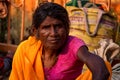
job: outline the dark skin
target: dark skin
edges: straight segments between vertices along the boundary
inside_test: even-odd
[[[91,71],[92,73],[93,80],[107,80],[109,76],[109,73],[105,65],[103,64],[105,64],[102,58],[100,58],[100,57],[89,52],[86,46],[81,46],[83,47],[79,48],[78,52],[78,56],[80,60],[84,62]]]
[[[39,28],[39,32],[38,30],[39,34],[38,35],[40,36],[40,40],[42,41],[44,47],[43,50],[43,54],[42,56],[44,67],[50,68],[51,67],[55,64],[57,57],[59,53],[59,51],[65,43],[65,42],[67,38],[66,30],[65,29],[61,21],[57,20],[53,18],[47,17],[40,26]]]
[[[50,17],[48,16],[42,23],[39,27],[38,32],[36,28],[36,31],[38,35],[40,40],[42,41],[43,45],[43,50],[42,59],[44,67],[49,68],[51,68],[55,64],[57,60],[57,56],[59,55],[59,52],[62,47],[65,43],[67,39],[68,35],[66,31],[65,27],[61,21]],[[93,80],[107,80],[109,76],[109,73],[102,58],[100,58],[100,57],[90,53],[87,48],[86,46],[83,46],[79,48],[78,53],[78,57],[80,60],[81,61],[86,64],[91,71],[93,76]],[[107,77],[104,77],[105,76]]]

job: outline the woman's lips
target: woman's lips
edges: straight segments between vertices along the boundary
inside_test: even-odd
[[[49,43],[58,43],[60,39],[51,39],[47,41],[51,42]]]

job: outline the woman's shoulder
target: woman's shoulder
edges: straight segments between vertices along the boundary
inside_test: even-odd
[[[30,45],[35,43],[39,41],[39,40],[36,39],[35,36],[29,36],[28,39],[22,41],[22,43],[21,41],[19,45],[25,45],[23,46],[27,45]]]
[[[38,43],[40,46],[41,42],[41,41],[36,39],[35,36],[29,36],[31,37],[27,37],[29,38],[21,42],[18,46],[18,48],[20,48],[24,50],[29,48],[35,46],[37,47]]]
[[[86,45],[85,44],[84,40],[81,39],[75,36],[69,36],[68,40],[69,42],[70,43],[79,45],[79,44],[83,45],[82,44]]]
[[[71,51],[75,52],[81,47],[85,45],[86,45],[84,41],[81,39],[74,36],[69,36],[68,39],[66,47],[70,50],[73,50]]]

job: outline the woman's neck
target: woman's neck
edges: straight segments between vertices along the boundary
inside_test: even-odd
[[[58,50],[50,49],[43,48],[43,50],[42,54],[47,58],[51,58],[58,55]]]
[[[43,65],[45,68],[51,68],[56,62],[58,58],[58,51],[57,50],[43,49],[42,55],[42,59]]]

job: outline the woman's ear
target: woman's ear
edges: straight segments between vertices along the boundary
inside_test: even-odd
[[[33,34],[37,34],[37,30],[34,26],[33,29]]]
[[[33,26],[32,25],[30,32],[30,34],[34,36],[37,32],[37,29]]]
[[[36,29],[33,25],[31,28],[31,35],[35,36],[37,39],[40,39],[39,33],[39,29]]]
[[[40,39],[39,33],[39,29],[35,29],[35,35],[37,39]]]

